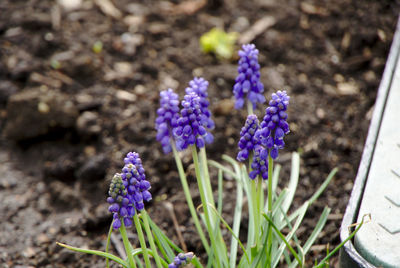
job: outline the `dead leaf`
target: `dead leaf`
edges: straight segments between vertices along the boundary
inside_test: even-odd
[[[328,16],[329,14],[328,10],[322,7],[319,7],[312,4],[306,2],[302,2],[300,5],[301,10],[305,13],[308,14],[313,15]]]
[[[95,0],[95,4],[100,8],[103,13],[115,19],[120,19],[122,16],[122,14],[120,10],[115,7],[113,3],[109,0]]]
[[[262,18],[257,21],[247,30],[240,35],[238,42],[241,44],[246,44],[251,42],[252,41],[259,35],[265,31],[269,28],[273,26],[276,22],[275,18],[271,16],[267,16]]]
[[[354,95],[359,93],[359,88],[356,83],[352,82],[343,82],[337,84],[338,93],[341,95]]]

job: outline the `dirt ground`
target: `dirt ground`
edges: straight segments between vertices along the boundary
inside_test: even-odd
[[[106,236],[111,219],[105,200],[111,176],[122,168],[124,154],[134,150],[141,155],[154,198],[146,207],[152,217],[166,233],[178,243],[177,233],[172,224],[171,212],[165,204],[171,203],[188,249],[205,258],[187,209],[172,156],[163,154],[155,138],[154,122],[161,89],[174,88],[183,97],[185,87],[194,76],[202,76],[210,82],[209,92],[213,117],[216,123],[215,142],[207,148],[209,158],[220,161],[222,154],[236,155],[239,132],[246,116],[245,111],[234,110],[232,89],[236,75],[237,58],[226,60],[203,54],[199,46],[199,37],[215,26],[240,33],[241,41],[253,42],[260,51],[261,76],[267,99],[274,90],[286,89],[292,98],[288,113],[291,131],[286,140],[287,146],[277,162],[283,166],[280,186],[287,182],[290,166],[290,151],[301,151],[302,164],[300,184],[295,199],[295,208],[312,195],[331,169],[338,166],[339,172],[325,192],[306,216],[305,223],[298,234],[304,242],[325,205],[333,209],[324,231],[309,255],[310,260],[321,259],[328,243],[333,247],[339,243],[339,228],[351,190],[363,149],[378,87],[388,54],[400,9],[400,1],[345,0],[329,1],[262,0],[250,1],[226,0],[145,1],[114,0],[111,6],[104,0],[51,1],[47,0],[1,0],[0,7],[0,267],[105,267],[102,257],[75,254],[57,246],[55,241],[95,249],[104,249]],[[224,214],[229,222],[232,218],[234,200],[234,183],[226,178]],[[195,203],[199,201],[192,175],[189,179]],[[183,153],[185,167],[190,166],[190,154]],[[116,242],[111,249],[116,253],[120,244]],[[132,241],[138,245],[137,236],[132,233]],[[243,220],[243,229],[247,225],[246,215]],[[332,260],[332,265],[337,264],[337,257]]]

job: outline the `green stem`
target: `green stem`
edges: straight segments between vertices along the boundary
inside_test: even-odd
[[[149,257],[147,250],[147,246],[145,240],[143,232],[138,216],[138,213],[137,210],[133,218],[134,219],[134,223],[136,228],[139,239],[140,244],[142,249],[144,259],[146,267],[149,268],[151,267],[151,265]]]
[[[141,212],[143,221],[145,228],[145,229],[149,243],[154,255],[153,256],[155,260],[156,264],[156,265],[158,268],[162,268],[163,267],[160,260],[154,240],[153,235],[151,231],[148,218],[149,216],[144,208]]]
[[[263,212],[263,199],[264,199],[262,182],[263,180],[261,176],[257,176],[257,196],[256,204],[257,208],[257,220],[258,222],[255,230],[256,238],[256,244],[258,244],[259,239],[261,235],[261,215]]]
[[[253,105],[248,99],[247,101],[247,107],[248,115],[250,115],[254,113],[253,110]]]
[[[179,156],[174,143],[172,141],[171,144],[174,156],[178,171],[181,182],[184,192],[188,206],[196,228],[204,247],[207,253],[209,254],[210,247],[208,242],[204,233],[194,206],[192,198],[190,192],[186,176],[183,167],[182,162]]]
[[[257,189],[258,193],[257,198],[258,198],[258,202],[260,213],[260,215],[262,211],[263,213],[264,205],[264,196],[263,183],[262,185],[263,179],[260,177],[258,177],[258,182]],[[260,217],[261,219],[261,216]]]
[[[251,198],[253,205],[254,228],[254,246],[258,246],[259,236],[260,220],[260,213],[257,200],[257,196],[256,181],[258,179],[258,175],[254,180],[251,180]]]
[[[132,248],[127,235],[125,225],[123,220],[121,220],[121,227],[119,228],[123,241],[126,253],[128,257],[129,266],[133,268],[137,267],[136,266],[136,264],[134,260],[132,252]]]
[[[211,244],[215,251],[217,250],[216,246],[217,246],[214,234],[213,233],[213,227],[211,224],[209,207],[208,206],[208,201],[207,196],[204,191],[205,191],[205,187],[204,187],[202,178],[201,177],[199,163],[196,146],[191,146],[192,152],[193,162],[195,166],[195,170],[197,182],[199,186],[199,190],[202,203],[204,211],[205,219],[206,224],[209,235],[211,242]],[[218,259],[216,259],[217,267],[221,267],[220,263]]]
[[[105,252],[108,253],[111,240],[111,236],[113,229],[113,224],[114,220],[113,220],[110,226],[108,234],[106,243],[106,247]],[[106,268],[109,268],[109,258],[106,258]]]
[[[273,160],[269,153],[268,160],[268,211],[272,211],[272,195],[273,197],[272,188],[272,183],[273,165]]]
[[[213,193],[211,185],[208,167],[208,164],[206,154],[205,147],[204,147],[200,149],[200,158],[203,169],[204,180],[206,188],[206,194],[208,195],[209,201],[214,207],[215,205],[214,199],[213,197]]]
[[[273,164],[273,160],[269,152],[268,159],[268,212],[272,221],[272,195],[273,197],[272,188],[272,184]],[[267,248],[267,253],[268,259],[271,260],[271,251],[272,239],[271,224],[268,224],[268,229]],[[272,266],[271,265],[270,261],[268,263],[268,267]]]

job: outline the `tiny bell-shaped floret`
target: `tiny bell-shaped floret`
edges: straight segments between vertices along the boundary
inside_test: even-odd
[[[180,253],[174,258],[174,262],[168,265],[168,268],[179,268],[183,267],[191,262],[191,261],[194,256],[193,252],[188,252],[190,253]]]
[[[172,89],[168,89],[160,92],[160,107],[157,111],[158,116],[155,122],[155,127],[157,131],[156,139],[161,143],[164,153],[168,153],[172,151],[171,143],[173,140],[172,129],[177,126],[177,121],[179,117],[179,97]]]
[[[242,162],[248,159],[249,155],[254,149],[256,145],[260,145],[258,139],[256,139],[255,135],[257,131],[259,128],[259,123],[258,119],[256,115],[253,114],[248,116],[244,127],[242,127],[240,134],[240,139],[238,144],[239,150],[239,152],[237,156],[237,160]]]
[[[254,44],[247,44],[242,46],[242,50],[238,53],[240,57],[238,69],[238,75],[235,81],[235,84],[233,88],[233,92],[236,99],[235,106],[236,109],[241,109],[245,103],[245,99],[248,99],[252,104],[254,109],[256,107],[256,103],[265,103],[265,97],[263,96],[264,88],[263,84],[260,81],[260,66],[258,62],[258,56],[259,52],[256,48]]]
[[[284,136],[289,133],[289,125],[287,121],[288,116],[286,112],[289,102],[290,98],[285,91],[278,91],[272,94],[272,98],[269,103],[269,105],[266,109],[266,113],[260,125],[261,129],[256,134],[262,145],[266,147],[270,150],[271,157],[275,160],[278,156],[278,149],[283,149],[285,144],[283,140]]]

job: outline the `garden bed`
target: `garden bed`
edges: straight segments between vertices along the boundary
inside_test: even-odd
[[[232,88],[236,74],[236,60],[219,60],[212,55],[204,55],[199,46],[199,37],[216,26],[241,33],[253,33],[250,39],[260,51],[261,76],[267,98],[276,89],[286,89],[292,98],[288,113],[291,130],[278,162],[283,165],[283,175],[288,174],[291,151],[300,151],[302,160],[301,179],[295,202],[298,206],[312,195],[331,169],[338,166],[339,172],[326,191],[306,216],[305,225],[299,232],[300,238],[306,238],[326,204],[333,209],[323,233],[308,257],[321,259],[328,243],[333,247],[339,243],[339,229],[361,156],[379,84],[393,35],[400,6],[397,1],[331,1],[322,3],[310,1],[255,1],[251,3],[218,0],[187,2],[183,5],[177,2],[147,1],[139,4],[128,1],[115,1],[115,9],[104,8],[101,1],[82,1],[77,7],[63,7],[52,1],[5,1],[0,3],[0,127],[2,136],[0,142],[0,263],[6,267],[27,266],[104,267],[104,260],[98,257],[78,255],[56,246],[55,241],[97,249],[103,248],[111,219],[105,200],[111,176],[120,170],[124,154],[132,150],[141,154],[154,198],[148,207],[151,217],[178,243],[170,212],[164,203],[171,202],[187,247],[201,257],[200,241],[191,222],[172,157],[164,154],[155,139],[154,123],[160,91],[172,86],[182,97],[187,83],[195,76],[202,76],[210,82],[209,94],[216,127],[214,131],[215,141],[207,150],[210,159],[220,160],[223,153],[236,156],[239,131],[245,120],[245,112],[233,109]],[[224,212],[229,223],[234,204],[233,183],[227,177]],[[254,36],[254,25],[266,18],[273,18],[271,26]],[[189,170],[190,156],[184,154],[184,163]],[[195,204],[199,201],[199,195],[193,191]],[[289,176],[281,176],[284,186]]]

